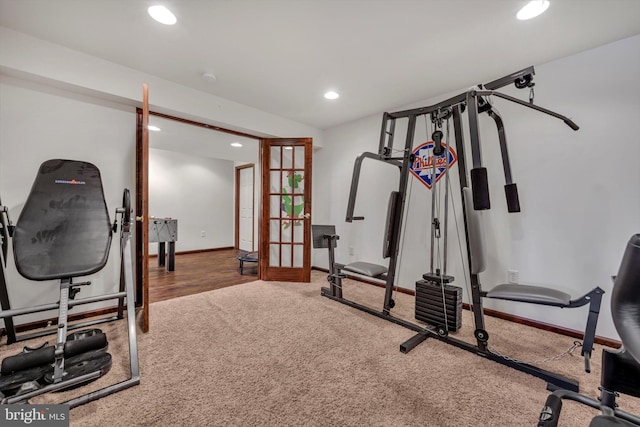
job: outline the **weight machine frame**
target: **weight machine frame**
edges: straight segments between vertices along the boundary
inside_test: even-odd
[[[383,308],[379,311],[344,298],[341,290],[332,281],[329,288],[322,288],[321,295],[417,332],[415,336],[400,345],[400,351],[406,353],[428,338],[434,338],[493,361],[544,380],[548,390],[564,389],[578,392],[580,384],[576,381],[526,363],[491,352],[488,348],[488,336],[485,331],[481,284],[477,274],[470,274],[472,305],[476,332],[483,331],[484,335],[476,334],[476,345],[452,337],[433,326],[424,327],[392,315],[390,311],[395,304],[392,298],[396,273],[406,195],[410,166],[414,159],[413,151],[414,139],[417,118],[424,115],[438,116],[449,109],[453,122],[455,144],[458,155],[458,169],[463,213],[466,209],[462,190],[469,185],[462,120],[462,114],[466,105],[468,117],[472,164],[471,175],[474,209],[479,210],[490,209],[490,202],[486,169],[482,165],[481,148],[478,115],[486,111],[494,120],[498,129],[506,185],[505,190],[510,212],[519,212],[519,204],[516,185],[512,182],[510,162],[502,120],[499,114],[484,97],[495,96],[562,120],[573,130],[578,130],[579,126],[566,116],[496,91],[505,86],[515,83],[518,88],[530,87],[535,72],[532,66],[485,84],[481,84],[465,92],[430,106],[383,114],[378,153],[365,152],[359,155],[355,161],[347,209],[346,222],[365,219],[361,216],[353,216],[361,167],[364,159],[373,159],[398,167],[400,172],[397,202],[390,209],[385,251],[390,257],[386,281]],[[408,119],[407,133],[402,157],[393,157],[393,141],[396,119]],[[463,216],[468,261],[471,256],[467,218]]]

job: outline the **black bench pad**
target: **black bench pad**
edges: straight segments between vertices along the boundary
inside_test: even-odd
[[[92,274],[103,268],[107,261],[111,240],[111,226],[104,196],[100,173],[96,166],[87,162],[55,159],[46,161],[41,165],[29,195],[16,224],[13,242],[14,255],[18,272],[26,278],[32,280],[46,280],[67,278]]]
[[[387,268],[381,265],[370,263],[357,261],[346,265],[341,269],[366,276],[378,278],[386,274],[388,270]]]
[[[495,287],[486,293],[487,298],[499,299],[530,303],[544,305],[548,305],[564,307],[568,306],[571,300],[571,295],[552,288],[538,286],[514,284],[502,284]]]

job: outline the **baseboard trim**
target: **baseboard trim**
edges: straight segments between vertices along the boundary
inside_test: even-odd
[[[485,315],[498,318],[519,324],[521,324],[535,328],[556,333],[578,339],[583,339],[584,335],[582,332],[518,316],[492,309],[482,308]],[[601,345],[614,348],[621,348],[621,342],[605,337],[596,336],[594,342]],[[371,285],[384,288],[384,284],[365,279],[358,276],[347,274],[347,278]],[[415,291],[400,287],[395,286],[394,290],[398,292],[410,295],[415,296]],[[313,266],[311,269],[328,273],[330,270],[320,267]],[[467,310],[471,310],[471,306],[467,303],[463,303],[463,308]]]
[[[177,251],[176,254],[177,255],[194,254],[198,253],[211,252],[217,251],[234,249],[234,246],[230,246],[226,247],[211,248],[181,251]],[[158,254],[151,254],[150,253],[149,258],[157,258]]]

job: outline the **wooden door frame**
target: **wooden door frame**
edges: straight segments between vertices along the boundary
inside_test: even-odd
[[[253,168],[252,175],[252,190],[253,188],[252,197],[252,251],[255,246],[255,176],[255,163],[249,163],[249,164],[237,166],[235,168],[235,249],[239,249],[240,237],[239,233],[240,231],[240,175],[241,170],[249,168]]]
[[[269,188],[271,168],[269,162],[270,154],[261,156],[261,200],[259,249],[260,253],[265,254],[260,256],[261,261],[259,266],[260,276],[263,280],[295,281],[310,282],[311,258],[311,228],[310,217],[304,219],[306,232],[303,249],[303,267],[305,271],[304,277],[297,276],[295,272],[282,271],[278,273],[268,271],[269,266],[267,261],[270,241],[269,224],[271,218],[265,215],[265,211],[269,211],[270,201],[270,193]],[[291,144],[304,144],[305,150],[305,182],[304,213],[311,215],[312,191],[312,170],[313,142],[312,138],[265,138],[262,142],[261,154],[269,153],[270,144],[284,146]]]
[[[144,177],[148,178],[149,159],[148,144],[143,141],[148,137],[148,131],[143,124],[146,113],[142,108],[136,108],[136,198],[135,202],[136,210],[135,268],[136,274],[136,306],[144,307],[143,318],[143,332],[148,332],[148,282],[143,282],[143,277],[149,275],[144,273],[148,266],[148,251],[148,207],[149,193]],[[148,115],[167,119],[216,131],[259,140],[259,162],[262,158],[263,144],[263,137],[246,133],[223,128],[218,126],[153,111],[148,111]],[[260,242],[263,235],[259,224],[258,237]],[[261,259],[258,263],[258,279],[261,278],[260,271]]]

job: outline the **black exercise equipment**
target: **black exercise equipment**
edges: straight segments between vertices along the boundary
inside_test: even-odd
[[[614,324],[624,346],[619,350],[604,349],[602,357],[601,392],[598,400],[568,390],[557,390],[549,396],[539,417],[538,427],[555,427],[558,423],[562,406],[562,399],[572,400],[602,411],[602,415],[596,416],[590,424],[591,427],[640,426],[640,417],[617,408],[616,399],[619,393],[640,397],[640,234],[636,234],[629,239],[615,282],[611,299],[611,308]]]
[[[245,262],[253,263],[257,265],[258,261],[259,261],[258,252],[256,251],[243,251],[235,257],[239,260],[239,264],[240,274],[243,275],[244,265]]]
[[[130,379],[64,402],[72,408],[138,384],[140,380],[136,333],[134,291],[130,244],[131,212],[129,189],[124,190],[122,207],[116,210],[116,216],[120,216],[120,274],[119,292],[75,300],[80,286],[89,286],[91,282],[74,282],[75,278],[96,273],[106,266],[113,233],[117,232],[117,220],[111,224],[104,196],[100,172],[96,166],[88,162],[54,159],[42,164],[15,227],[10,221],[7,207],[0,207],[3,258],[0,264],[0,298],[2,305],[0,316],[5,322],[8,344],[35,337],[57,333],[56,345],[50,346],[46,343],[36,348],[25,347],[21,353],[4,358],[0,368],[0,399],[2,404],[23,403],[38,395],[75,388],[95,380],[109,371],[112,362],[106,335],[96,328],[73,332],[67,336],[69,330],[124,318],[125,298],[128,324]],[[9,235],[13,238],[13,254],[18,272],[25,278],[35,281],[60,280],[60,298],[58,302],[27,308],[10,309],[5,272]],[[68,326],[68,310],[77,305],[99,302],[118,299],[118,315]],[[13,319],[16,316],[52,310],[59,309],[58,321],[55,329],[17,337]]]
[[[482,297],[496,298],[568,308],[583,305],[591,300],[591,306],[584,346],[585,366],[589,370],[589,360],[602,292],[598,287],[580,299],[572,300],[570,296],[543,287],[499,286],[488,292],[483,293],[478,274],[481,270],[479,261],[472,259],[483,252],[471,249],[476,243],[470,233],[469,218],[464,217],[467,252],[467,258],[474,269],[470,274],[471,290],[471,305],[474,315],[476,346],[454,338],[441,331],[449,324],[421,326],[393,316],[389,313],[394,304],[393,298],[394,284],[398,263],[403,216],[409,181],[410,166],[415,159],[413,152],[415,130],[418,117],[429,117],[440,131],[442,120],[452,120],[458,158],[459,180],[463,212],[490,209],[490,199],[487,169],[482,164],[479,125],[479,114],[486,113],[494,120],[497,128],[505,180],[505,195],[509,212],[520,212],[520,204],[517,187],[513,180],[502,118],[492,103],[492,97],[500,98],[562,120],[574,130],[579,129],[577,125],[567,117],[525,101],[496,91],[500,88],[513,83],[521,87],[531,87],[534,73],[532,66],[486,84],[481,84],[465,92],[433,105],[383,115],[378,153],[365,152],[359,155],[355,161],[345,221],[363,220],[363,216],[354,215],[356,198],[362,164],[365,159],[372,159],[398,168],[400,172],[398,189],[390,200],[385,233],[384,252],[390,258],[386,276],[386,289],[381,312],[343,298],[339,274],[344,268],[331,267],[330,288],[322,288],[322,295],[413,330],[419,333],[401,345],[401,351],[407,352],[428,338],[433,337],[486,358],[545,380],[549,389],[561,388],[578,391],[578,382],[489,350],[488,342],[489,338],[485,328]],[[468,118],[472,165],[470,176],[472,187],[469,194],[469,200],[465,200],[464,192],[469,185],[462,120],[462,114],[466,108]],[[397,119],[408,119],[404,148],[396,151],[393,143]],[[449,284],[450,280],[445,280],[446,272],[432,268],[424,279],[434,283]],[[437,146],[442,137],[441,133],[434,132],[433,139]],[[327,233],[327,239],[333,242],[338,238]]]

